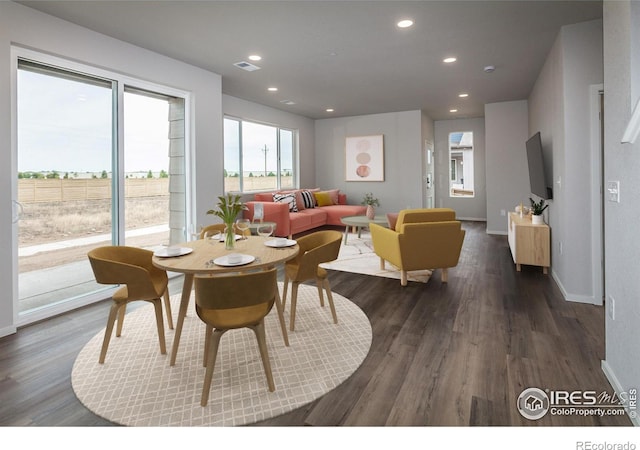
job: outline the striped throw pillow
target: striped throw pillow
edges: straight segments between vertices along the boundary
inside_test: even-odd
[[[302,190],[301,193],[302,198],[305,209],[308,209],[315,208],[315,198],[312,192],[307,190]]]

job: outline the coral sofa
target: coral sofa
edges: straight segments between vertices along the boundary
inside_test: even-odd
[[[359,205],[348,205],[346,195],[337,189],[324,191],[319,189],[298,189],[300,190],[280,191],[256,193],[253,201],[244,202],[248,209],[244,211],[244,217],[253,221],[256,203],[262,204],[264,216],[262,220],[276,223],[275,236],[290,237],[296,234],[326,225],[344,226],[340,219],[345,216],[364,215],[367,207]]]

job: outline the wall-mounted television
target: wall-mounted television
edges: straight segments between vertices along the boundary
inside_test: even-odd
[[[543,199],[547,200],[553,198],[552,189],[548,184],[545,175],[543,150],[541,140],[540,132],[538,132],[526,141],[526,146],[528,167],[531,193]]]

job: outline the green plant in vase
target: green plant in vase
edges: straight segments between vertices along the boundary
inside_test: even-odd
[[[532,219],[532,223],[536,224],[540,224],[544,223],[542,215],[544,211],[549,205],[545,205],[545,199],[541,199],[539,202],[535,202],[532,198],[529,198],[531,205],[531,212],[533,216]]]
[[[375,217],[375,211],[374,206],[380,206],[379,200],[373,196],[371,192],[365,194],[361,203],[363,205],[367,206],[366,214],[367,218],[372,219]]]
[[[240,195],[234,195],[229,193],[225,196],[219,196],[218,199],[217,209],[212,209],[207,211],[207,214],[211,214],[220,218],[225,225],[225,249],[233,249],[235,244],[235,235],[234,222],[237,216],[244,210],[248,209],[241,199]]]

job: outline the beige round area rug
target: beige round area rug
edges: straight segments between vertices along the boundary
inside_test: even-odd
[[[127,426],[229,426],[249,424],[285,413],[317,399],[342,383],[361,365],[370,348],[372,337],[370,322],[361,309],[349,300],[333,293],[339,323],[334,325],[325,297],[325,307],[320,308],[317,287],[300,285],[296,315],[296,331],[289,333],[290,347],[284,345],[275,307],[265,320],[268,348],[276,390],[269,392],[255,337],[251,329],[231,330],[221,340],[208,406],[200,407],[200,401],[205,371],[203,360],[205,324],[196,316],[192,298],[184,325],[175,367],[168,366],[174,331],[166,329],[167,355],[160,354],[153,309],[150,304],[137,308],[126,315],[122,337],[112,337],[104,365],[97,362],[105,330],[93,337],[79,353],[72,371],[72,385],[77,398],[92,412],[110,421]],[[179,307],[180,295],[173,295],[171,301],[175,317]]]

